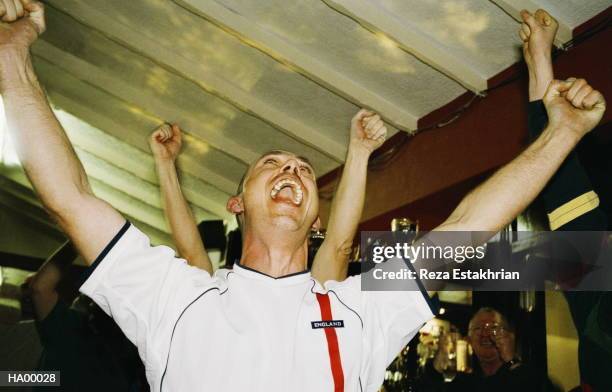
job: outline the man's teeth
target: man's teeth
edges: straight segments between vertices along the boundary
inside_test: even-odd
[[[285,186],[290,186],[294,191],[293,203],[297,205],[301,204],[303,197],[303,192],[300,184],[293,180],[289,179],[283,179],[275,184],[271,192],[271,197],[274,199]]]

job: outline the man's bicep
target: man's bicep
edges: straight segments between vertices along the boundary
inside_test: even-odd
[[[119,231],[126,222],[125,218],[109,204],[104,201],[93,197],[85,197],[78,203],[72,206],[66,206],[65,210],[59,215],[59,223],[88,265],[91,265],[102,251]]]

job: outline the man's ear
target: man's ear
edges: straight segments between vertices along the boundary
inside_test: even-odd
[[[241,196],[232,196],[228,201],[226,205],[226,207],[227,211],[235,215],[238,215],[244,212],[244,208],[242,198]]]
[[[317,216],[316,220],[314,222],[311,227],[311,229],[315,230],[319,230],[321,227],[321,220],[319,216]]]

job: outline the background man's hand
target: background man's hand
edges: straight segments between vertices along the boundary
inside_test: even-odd
[[[384,123],[378,114],[364,109],[362,109],[351,119],[350,144],[349,148],[359,148],[363,149],[369,154],[379,147],[384,143],[387,133],[387,129]]]
[[[606,109],[606,103],[604,97],[599,91],[595,90],[583,79],[577,79],[571,78],[565,81],[553,80],[550,84],[543,99],[548,113],[549,121],[549,126],[553,126],[556,128],[565,128],[575,133],[579,137],[583,136],[594,128],[600,121]]]
[[[504,332],[500,336],[492,337],[493,341],[498,351],[501,360],[505,363],[509,362],[515,358],[515,338],[513,333],[508,332]]]
[[[0,25],[0,49],[9,47],[18,48],[28,48],[45,29],[44,9],[42,4],[36,1],[30,0],[0,0],[0,15],[2,22]]]
[[[519,35],[523,43],[523,52],[525,60],[529,65],[533,65],[535,60],[544,59],[549,59],[551,55],[552,45],[559,26],[557,21],[549,14],[545,10],[539,9],[533,14],[525,10],[521,11],[521,17],[523,21],[519,30]]]
[[[149,141],[150,147],[156,161],[175,161],[181,149],[182,143],[182,136],[180,128],[176,123],[171,125],[166,123],[156,129],[151,135]]]

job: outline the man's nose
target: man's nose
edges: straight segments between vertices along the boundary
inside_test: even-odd
[[[284,172],[293,172],[296,174],[300,173],[299,172],[298,168],[299,166],[298,161],[294,159],[290,159],[283,165],[282,170]]]

